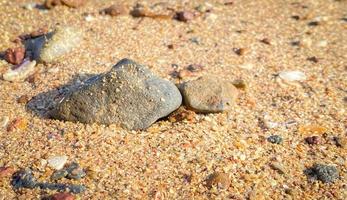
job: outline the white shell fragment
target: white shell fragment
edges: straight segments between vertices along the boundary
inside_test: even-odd
[[[6,72],[3,75],[3,79],[7,81],[19,82],[24,80],[35,72],[35,69],[36,61],[34,61],[26,60],[16,68],[14,69],[10,69]]]
[[[303,72],[299,71],[284,71],[279,73],[279,77],[285,81],[291,82],[298,81],[305,81],[307,78],[305,74]]]
[[[9,121],[9,117],[5,116],[1,117],[0,118],[0,128],[5,127],[6,127]]]
[[[64,155],[65,156],[59,156],[51,157],[46,161],[48,161],[48,165],[53,168],[57,170],[58,170],[62,169],[67,161],[68,157]]]

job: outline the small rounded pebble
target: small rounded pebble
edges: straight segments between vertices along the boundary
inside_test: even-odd
[[[268,142],[275,144],[279,144],[282,143],[283,140],[281,136],[279,135],[272,135],[267,138]]]
[[[178,21],[187,22],[193,20],[195,16],[193,12],[187,11],[181,11],[176,13],[176,17]]]
[[[318,136],[309,136],[311,137],[306,137],[305,139],[306,143],[310,144],[311,145],[315,145],[320,143],[320,140]]]
[[[59,170],[61,170],[64,166],[67,161],[68,157],[64,155],[62,156],[58,156],[52,157],[47,160],[48,161],[48,165],[54,169]]]
[[[215,186],[219,188],[228,188],[230,186],[231,182],[231,181],[228,174],[224,173],[216,172],[210,175],[209,176],[206,181],[206,186],[209,188],[213,188],[211,187]]]
[[[179,86],[184,100],[185,105],[189,108],[197,112],[204,113],[222,112],[230,109],[234,105],[236,100],[238,96],[238,91],[232,83],[228,81],[221,80],[220,78],[211,76],[203,76],[196,80],[186,82]]]
[[[319,180],[323,182],[324,183],[329,183],[333,182],[337,179],[339,178],[339,174],[338,170],[335,166],[322,164],[315,164],[314,166],[306,170],[305,171],[305,172],[310,178]]]
[[[6,61],[12,64],[17,65],[21,63],[22,63],[23,60],[25,55],[25,48],[21,47],[16,47],[18,48],[10,48],[6,50],[5,55],[4,57]]]
[[[57,193],[51,196],[51,200],[73,200],[75,199],[73,195],[69,193]]]

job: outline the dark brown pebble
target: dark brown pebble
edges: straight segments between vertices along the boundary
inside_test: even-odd
[[[291,16],[291,18],[295,20],[300,20],[300,16],[296,15]]]
[[[265,39],[263,39],[259,41],[265,44],[270,45],[271,45],[271,43],[269,39],[267,38],[263,38]]]
[[[311,145],[315,145],[320,143],[320,140],[318,136],[309,136],[311,137],[306,137],[305,139],[306,143],[310,144]]]
[[[61,5],[62,5],[62,4],[61,0],[46,0],[44,4],[44,6],[48,9],[50,9],[56,6]]]
[[[318,58],[314,56],[312,57],[308,57],[307,60],[315,63],[318,63]]]
[[[174,49],[174,45],[172,44],[170,44],[166,46],[170,49]]]
[[[176,18],[178,21],[187,22],[193,20],[195,16],[193,12],[187,11],[181,11],[176,13]]]
[[[318,26],[319,24],[319,22],[315,21],[311,21],[313,22],[309,22],[308,25],[309,26]]]
[[[245,48],[234,48],[233,50],[237,55],[241,56],[245,54],[246,50]]]

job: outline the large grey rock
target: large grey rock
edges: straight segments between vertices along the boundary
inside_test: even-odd
[[[178,89],[173,83],[155,76],[147,67],[140,65],[129,59],[124,59],[119,62],[107,73],[95,76],[89,79],[80,87],[70,92],[52,112],[51,117],[58,119],[85,123],[118,124],[129,129],[145,129],[158,119],[166,116],[178,108],[181,104],[182,98]]]
[[[58,26],[54,31],[46,34],[42,36],[36,38],[28,39],[25,43],[26,49],[29,55],[32,59],[47,63],[52,62],[57,60],[64,55],[68,54],[75,48],[79,45],[82,40],[82,32],[78,29],[74,27],[66,26]]]
[[[220,78],[211,76],[204,76],[194,80],[183,83],[180,87],[181,92],[184,100],[185,105],[189,108],[197,112],[205,113],[209,113],[222,112],[230,109],[233,105],[238,95],[238,91],[236,88],[231,82],[222,80]]]

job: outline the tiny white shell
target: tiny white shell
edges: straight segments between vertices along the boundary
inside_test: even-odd
[[[62,169],[67,161],[68,157],[64,155],[65,156],[59,156],[51,157],[46,161],[48,161],[48,165],[53,168],[57,170],[58,170]]]
[[[307,78],[305,74],[303,72],[299,71],[284,71],[279,73],[279,77],[285,81],[291,82],[296,81],[305,81]]]

